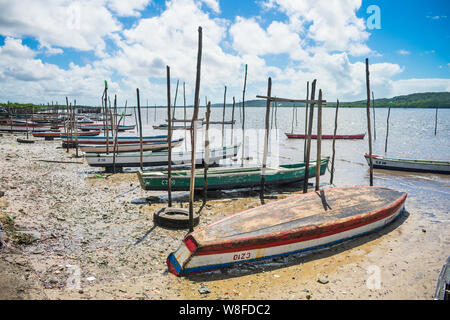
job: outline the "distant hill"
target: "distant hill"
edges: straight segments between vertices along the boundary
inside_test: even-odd
[[[391,100],[392,102],[392,108],[450,108],[450,92],[427,92],[425,93],[417,93],[406,95],[398,96],[391,98],[387,98],[375,99],[375,107],[388,107]],[[266,107],[266,100],[260,99],[256,99],[245,101],[245,107]],[[366,107],[366,100],[359,100],[361,101],[345,102],[340,101],[340,107]],[[24,104],[14,103],[10,103],[10,107],[15,108],[34,106],[35,112],[48,107],[44,105],[34,105],[31,103]],[[295,104],[283,102],[278,104],[279,107],[291,107]],[[328,101],[326,107],[335,107],[336,103],[335,101]],[[216,103],[211,105],[214,107],[223,107],[223,103]],[[2,106],[6,107],[8,103],[0,103],[0,107]],[[236,103],[236,107],[241,107],[241,102]],[[227,102],[226,108],[230,107],[233,105]],[[166,106],[157,106],[157,108],[166,108]],[[89,108],[89,106],[78,106],[80,107]],[[63,105],[61,108],[65,109],[67,107]],[[186,107],[192,108],[194,106],[190,105]],[[296,106],[303,105],[298,103],[297,102]],[[204,108],[204,105],[199,106]],[[128,107],[133,108],[133,105]]]
[[[450,108],[450,92],[428,92],[426,93],[417,93],[406,95],[398,96],[391,98],[387,98],[375,99],[375,107],[388,107],[391,100],[392,102],[392,107],[395,108]],[[340,107],[366,107],[366,100],[360,100],[362,101],[346,102],[340,101]],[[261,100],[250,100],[245,102],[246,107],[266,107],[266,100],[259,99]],[[284,103],[278,103],[278,106],[285,107],[293,107],[293,103]],[[326,107],[335,107],[337,103],[329,101]],[[218,103],[213,105],[215,107],[223,106],[223,104]],[[240,106],[242,103],[236,103],[236,106]],[[302,104],[294,104],[298,106]],[[228,103],[227,107],[231,105]],[[371,108],[372,106],[372,100],[371,102]]]

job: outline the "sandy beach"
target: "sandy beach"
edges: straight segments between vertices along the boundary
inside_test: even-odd
[[[5,133],[0,139],[0,209],[3,244],[0,250],[0,299],[284,299],[432,299],[440,270],[449,252],[450,240],[446,224],[421,219],[415,212],[420,199],[409,196],[406,205],[406,212],[392,224],[380,231],[333,247],[302,255],[298,254],[251,264],[243,264],[229,268],[188,277],[177,277],[168,272],[165,261],[169,253],[178,247],[187,230],[171,230],[153,226],[153,212],[165,205],[163,195],[158,201],[154,193],[141,190],[136,173],[106,174],[89,167],[83,158],[75,158],[73,149],[68,153],[60,147],[62,142],[38,140],[33,144],[20,144],[15,141],[18,136]],[[219,193],[201,210],[200,227],[221,218],[260,204],[257,190],[243,194],[238,192]],[[293,188],[282,193],[268,189],[268,202],[301,192]],[[175,193],[175,205],[187,206],[187,193]],[[194,205],[197,210],[201,205],[200,198]]]

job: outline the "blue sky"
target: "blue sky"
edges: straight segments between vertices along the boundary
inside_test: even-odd
[[[387,97],[415,92],[450,90],[450,15],[448,1],[326,0],[244,0],[240,1],[196,0],[137,0],[128,2],[113,0],[73,1],[59,0],[0,2],[0,79],[3,89],[0,93],[0,101],[41,102],[63,99],[67,95],[87,104],[96,104],[104,79],[109,80],[111,89],[123,99],[133,99],[135,88],[139,87],[151,104],[165,104],[165,65],[171,65],[174,86],[177,79],[186,82],[188,99],[192,99],[196,50],[197,26],[202,24],[204,36],[204,51],[202,75],[202,94],[216,103],[223,98],[223,86],[227,85],[230,95],[240,96],[242,91],[243,66],[249,63],[249,99],[264,91],[268,75],[272,77],[278,96],[288,95],[295,91],[304,90],[306,82],[316,78],[329,99],[354,100],[364,99],[364,60],[367,56],[371,64],[371,80],[376,97]],[[369,29],[366,22],[372,14],[366,8],[375,4],[380,10],[381,29]]]

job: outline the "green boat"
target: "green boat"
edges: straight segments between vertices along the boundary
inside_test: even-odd
[[[207,179],[208,190],[219,190],[226,189],[243,188],[259,186],[261,181],[261,167],[217,167],[209,169]],[[296,182],[303,181],[305,172],[305,163],[298,163],[296,164],[281,165],[278,167],[266,167],[265,185],[278,185]],[[138,175],[141,186],[144,190],[167,190],[168,182],[168,175],[167,171],[149,171],[145,172],[139,171]],[[190,170],[177,170],[172,172],[171,183],[171,190],[176,191],[187,191],[190,187]],[[195,189],[200,190],[204,188],[204,169],[197,169],[195,172]],[[309,178],[316,176],[316,161],[311,161],[309,168]],[[329,161],[329,157],[321,160],[320,174],[324,175]]]

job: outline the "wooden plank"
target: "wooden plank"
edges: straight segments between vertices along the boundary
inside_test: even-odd
[[[282,102],[288,102],[297,103],[318,104],[319,102],[319,100],[304,100],[292,99],[276,97],[270,97],[257,95],[256,97],[258,98],[267,99],[269,98],[271,101]],[[321,101],[322,105],[326,105],[326,100],[323,100]]]

